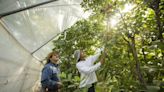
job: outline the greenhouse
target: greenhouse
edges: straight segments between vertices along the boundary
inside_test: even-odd
[[[0,0],[0,92],[164,92],[164,0]]]

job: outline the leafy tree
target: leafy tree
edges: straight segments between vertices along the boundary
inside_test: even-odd
[[[62,72],[61,76],[65,85],[63,90],[67,90],[67,92],[74,90],[78,92],[78,84],[80,80],[77,70],[75,66],[76,63],[73,57],[74,50],[79,49],[85,49],[89,55],[94,53],[95,48],[105,45],[107,49],[107,55],[106,62],[98,72],[98,77],[99,81],[96,88],[98,92],[130,92],[128,91],[135,92],[162,92],[163,90],[162,86],[164,81],[164,68],[163,70],[164,62],[164,45],[163,40],[164,36],[163,25],[164,21],[163,16],[164,15],[163,8],[164,0],[134,0],[136,1],[128,0],[84,0],[81,4],[85,10],[92,10],[93,12],[90,17],[86,20],[84,19],[79,21],[71,27],[67,29],[61,34],[57,40],[54,40],[54,50],[59,50],[61,53],[61,58],[63,62],[61,68],[63,72]],[[114,28],[108,24],[111,22],[109,21],[115,14],[119,15],[118,19],[119,21]],[[131,11],[124,12],[122,11],[125,7],[126,4],[133,4],[134,6]]]

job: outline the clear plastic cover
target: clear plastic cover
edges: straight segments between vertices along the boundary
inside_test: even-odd
[[[44,60],[44,59],[49,52],[53,49],[53,45],[52,40],[56,38],[56,36],[71,26],[78,20],[82,18],[86,18],[88,15],[88,13],[84,13],[82,7],[81,9],[80,2],[83,0],[59,0],[50,3],[33,8],[6,16],[1,18],[0,23],[0,92],[32,92],[32,88],[35,84],[36,81],[39,80],[42,67],[43,67],[42,63],[40,61]],[[50,1],[48,0],[0,0],[0,14],[4,14],[4,13],[30,6],[36,4],[47,1]]]

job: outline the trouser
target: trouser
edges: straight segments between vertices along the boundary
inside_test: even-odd
[[[60,89],[54,89],[42,88],[42,91],[40,92],[60,92]]]
[[[95,88],[93,83],[92,85],[89,89],[88,87],[88,92],[95,92]]]

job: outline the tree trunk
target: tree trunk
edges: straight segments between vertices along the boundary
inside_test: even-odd
[[[164,40],[162,35],[163,31],[160,19],[161,14],[160,11],[159,5],[161,1],[159,0],[154,0],[150,3],[149,7],[153,9],[155,13],[156,22],[157,24],[157,29],[159,32],[158,38],[163,44]]]
[[[138,79],[141,85],[146,89],[147,89],[146,86],[146,84],[143,78],[140,68],[139,60],[137,54],[136,48],[135,45],[135,41],[134,37],[128,37],[131,38],[131,42],[127,40],[127,39],[123,37],[123,38],[128,44],[132,52],[134,60],[135,60],[136,64],[136,73],[138,77]]]
[[[138,58],[136,49],[135,45],[135,41],[134,37],[131,37],[131,41],[132,41],[130,45],[131,47],[133,56],[136,63],[136,70],[138,77],[139,80],[142,86],[143,84],[144,88],[146,88],[146,84],[143,78],[140,68],[140,64]]]
[[[145,52],[145,48],[143,48],[144,44],[144,39],[142,39],[142,52],[144,59],[144,61],[147,61]]]
[[[159,5],[161,1],[162,0],[154,0],[151,4],[151,6],[150,7],[154,10],[155,14],[156,21],[157,25],[157,29],[159,32],[159,33],[158,37],[161,43],[164,43],[164,39],[162,33],[163,35],[164,31],[162,27],[163,25],[162,26],[160,18],[161,14],[160,10]],[[162,60],[164,60],[164,52],[162,52]],[[164,62],[162,62],[162,65],[164,65]]]

